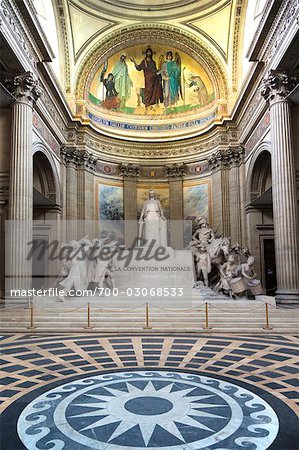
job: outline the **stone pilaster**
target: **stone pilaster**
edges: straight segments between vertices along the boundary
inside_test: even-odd
[[[124,209],[125,231],[125,244],[126,248],[130,248],[132,245],[136,237],[138,237],[137,210],[137,183],[140,176],[140,166],[133,164],[125,164],[121,163],[119,167],[119,173],[123,176],[124,190]]]
[[[10,166],[9,191],[9,204],[8,219],[11,220],[8,231],[7,250],[8,274],[9,278],[8,289],[28,289],[31,287],[32,275],[32,264],[27,259],[29,248],[28,243],[32,241],[33,199],[33,169],[32,146],[32,122],[33,106],[40,96],[41,92],[38,82],[29,71],[28,72],[5,79],[5,83],[7,88],[15,98],[15,100],[12,105],[12,114]]]
[[[66,213],[65,217],[67,222],[67,227],[65,234],[66,239],[70,240],[78,238],[77,229],[78,212],[77,195],[78,186],[77,177],[77,166],[81,158],[80,151],[77,150],[76,147],[65,146],[62,147],[60,152],[62,161],[65,165],[66,169],[66,187],[65,191],[66,191],[65,205]]]
[[[91,153],[83,150],[80,155],[77,165],[77,203],[78,225],[78,232],[79,236],[92,235],[96,232],[94,220],[95,219],[94,208],[94,175],[98,158]]]
[[[299,303],[299,245],[298,212],[293,144],[291,129],[291,115],[290,104],[287,98],[288,93],[293,89],[298,82],[298,78],[292,77],[285,73],[281,73],[271,70],[263,83],[261,94],[269,103],[271,128],[272,152],[271,156],[272,172],[273,209],[277,278],[277,289],[276,298],[279,303]]]
[[[242,218],[244,215],[244,211],[242,210],[241,199],[240,169],[242,162],[243,164],[244,150],[242,147],[230,148],[227,153],[227,157],[230,169],[229,172],[229,183],[230,205],[230,229],[231,245],[242,244],[243,240],[242,231]]]
[[[172,248],[177,249],[182,249],[184,246],[184,225],[183,196],[183,178],[186,173],[186,164],[177,165],[179,164],[174,164],[170,166],[166,166],[165,171],[166,176],[169,182],[169,211],[170,233],[170,244]]]
[[[229,180],[229,166],[225,151],[218,151],[211,155],[208,159],[209,166],[212,172],[212,185],[213,221],[214,227],[218,234],[229,237],[230,235],[230,203]]]

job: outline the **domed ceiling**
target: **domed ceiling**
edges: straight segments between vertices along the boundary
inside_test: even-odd
[[[64,45],[64,86],[69,103],[78,118],[106,135],[130,140],[151,141],[174,140],[197,135],[229,116],[239,89],[239,67],[244,19],[245,0],[166,0],[162,2],[155,0],[136,0],[131,2],[124,0],[58,0],[61,36],[61,41]]]

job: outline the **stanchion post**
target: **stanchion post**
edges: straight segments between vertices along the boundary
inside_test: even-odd
[[[149,307],[148,302],[146,302],[145,317],[145,327],[144,325],[143,329],[150,329],[153,328],[149,326]]]
[[[211,327],[209,325],[209,319],[208,306],[208,302],[205,302],[205,326],[202,328],[207,329],[211,329]]]
[[[30,325],[26,328],[29,329],[34,329],[37,327],[35,326],[34,325],[34,309],[33,304],[30,304],[29,308],[30,314]]]
[[[272,330],[272,328],[269,324],[269,309],[268,302],[266,302],[265,305],[266,321],[265,326],[262,328],[265,330]]]
[[[87,325],[83,328],[86,329],[92,329],[93,327],[91,325],[91,320],[90,322],[91,317],[90,310],[90,304],[88,301],[87,308]]]

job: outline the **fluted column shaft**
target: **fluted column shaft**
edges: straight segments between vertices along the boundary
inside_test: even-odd
[[[183,221],[184,217],[183,208],[183,179],[169,179],[169,202],[170,208],[169,212],[170,226],[170,244],[173,249],[183,249],[184,245],[184,230]]]
[[[230,201],[231,206],[230,209],[230,218],[231,232],[230,234],[231,238],[231,242],[234,246],[236,243],[241,244],[242,240],[242,236],[241,217],[242,213],[241,208],[240,187],[240,183],[239,168],[237,165],[233,165],[230,169],[229,174],[229,179]]]
[[[125,234],[125,247],[130,248],[135,240],[138,236],[137,211],[137,181],[134,177],[124,179],[124,188],[123,192],[124,198],[124,210],[125,228],[124,230]]]
[[[140,174],[140,169],[139,165],[131,164],[132,163],[126,164],[121,163],[119,166],[119,173],[123,178],[123,185],[124,207],[124,217],[125,221],[124,225],[125,245],[126,248],[131,248],[133,244],[136,245],[135,241],[138,237],[139,232],[138,228],[137,217],[137,184]]]
[[[175,163],[165,167],[165,173],[169,181],[169,220],[170,240],[170,244],[173,249],[184,249],[184,216],[183,193],[183,178],[187,171],[187,167],[184,163],[179,165]],[[191,234],[190,239],[191,241]]]
[[[282,99],[273,103],[270,107],[270,111],[272,142],[272,179],[275,243],[277,274],[277,281],[278,285],[277,298],[282,300],[285,296],[297,298],[299,302],[299,255],[298,222],[297,197],[295,177],[295,170],[294,157],[292,145],[290,109],[289,103],[286,99]]]
[[[67,240],[77,239],[77,221],[78,217],[77,206],[77,172],[75,164],[69,163],[66,169],[66,208],[67,230]]]
[[[28,290],[31,286],[32,280],[32,261],[27,259],[30,249],[29,243],[32,241],[33,211],[33,169],[32,146],[32,121],[33,105],[41,93],[38,87],[38,82],[34,80],[31,73],[27,73],[5,80],[8,88],[14,96],[16,101],[12,104],[12,125],[11,129],[12,135],[10,161],[9,198],[9,204],[8,217],[9,221],[8,230],[7,252],[8,272],[8,290],[13,289],[24,289]]]
[[[290,91],[299,80],[284,73],[270,71],[268,78],[264,80],[262,95],[270,102],[270,113],[272,148],[272,174],[273,208],[275,241],[277,288],[276,298],[279,303],[299,303],[299,244],[298,211],[294,155],[291,128],[291,114],[290,105],[287,96]]]

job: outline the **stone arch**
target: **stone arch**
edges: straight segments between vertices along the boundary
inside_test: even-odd
[[[62,207],[62,194],[60,180],[58,171],[53,157],[49,151],[44,144],[38,142],[33,145],[33,183],[35,188],[48,199],[55,203],[55,206]]]
[[[180,49],[191,56],[202,65],[210,76],[214,86],[218,98],[223,100],[227,99],[228,93],[228,83],[227,74],[223,62],[215,51],[201,39],[188,32],[166,24],[158,24],[154,26],[149,24],[136,24],[110,34],[99,41],[93,46],[89,50],[81,62],[77,70],[75,94],[77,100],[83,100],[87,98],[86,88],[89,82],[93,77],[98,67],[114,53],[136,43],[154,44],[155,43],[167,43],[171,42]]]
[[[270,187],[269,182],[271,185],[271,149],[270,142],[266,141],[259,145],[254,154],[251,160],[248,172],[247,179],[246,193],[247,195],[246,203],[249,204],[253,202],[263,194]]]

